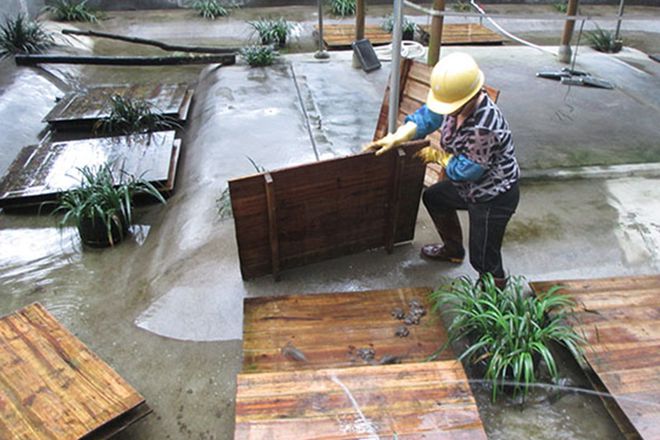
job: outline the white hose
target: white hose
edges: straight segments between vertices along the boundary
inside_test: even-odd
[[[424,57],[427,49],[421,44],[417,42],[408,40],[404,40],[401,44],[401,57],[413,59],[415,58]],[[388,45],[374,48],[374,50],[377,55],[379,60],[384,61],[392,61],[392,44]]]

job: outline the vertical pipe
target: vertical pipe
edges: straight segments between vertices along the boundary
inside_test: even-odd
[[[315,58],[320,59],[325,59],[329,58],[329,54],[325,50],[324,46],[323,25],[323,5],[322,7],[323,0],[318,0],[318,20],[319,36],[318,49],[314,56]]]
[[[427,63],[432,66],[438,62],[440,56],[440,52],[444,18],[443,16],[433,15],[431,23],[431,29],[428,52]],[[434,0],[433,5],[433,10],[440,11],[445,11],[445,0]]]
[[[614,40],[617,41],[619,40],[620,29],[622,20],[622,18],[624,11],[624,4],[625,0],[620,0],[619,10],[618,14],[618,18],[615,33]]]
[[[566,20],[563,31],[560,45],[558,53],[559,58],[559,62],[570,63],[572,53],[570,43],[575,25],[575,21],[571,19],[572,20]],[[578,7],[579,0],[568,0],[566,16],[576,16]]]
[[[403,0],[394,0],[394,7],[393,14],[394,26],[392,34],[392,56],[390,82],[389,109],[388,116],[388,132],[393,133],[397,127],[397,119],[399,103],[400,74],[401,54],[402,26]]]
[[[365,34],[365,0],[356,0],[356,33],[355,37],[356,41],[363,39]]]

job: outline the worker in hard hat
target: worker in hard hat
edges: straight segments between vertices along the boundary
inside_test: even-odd
[[[365,147],[379,155],[409,140],[423,138],[437,129],[441,129],[441,144],[440,148],[428,147],[421,150],[418,155],[428,162],[438,162],[444,167],[447,178],[426,189],[423,195],[423,202],[431,217],[442,240],[442,244],[431,244],[421,247],[422,256],[434,260],[461,263],[465,256],[461,227],[456,210],[467,210],[469,217],[469,247],[470,263],[480,276],[491,273],[500,288],[506,284],[501,254],[501,246],[507,224],[517,207],[519,199],[518,183],[520,172],[508,123],[500,110],[483,89],[484,75],[473,58],[466,53],[454,53],[440,59],[431,73],[431,84],[426,103],[413,114],[406,116],[404,123],[395,131]]]

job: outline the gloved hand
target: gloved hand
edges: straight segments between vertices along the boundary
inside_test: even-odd
[[[443,150],[432,147],[425,147],[420,150],[416,153],[416,157],[418,157],[426,163],[430,163],[432,162],[440,164],[444,168],[446,168],[449,161],[453,156]]]
[[[396,132],[388,134],[384,137],[369,144],[364,147],[362,151],[375,151],[375,155],[380,155],[393,148],[401,144],[414,138],[416,133],[417,125],[412,122],[408,122],[397,129]]]

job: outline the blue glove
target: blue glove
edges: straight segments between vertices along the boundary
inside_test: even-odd
[[[485,168],[467,158],[464,154],[452,157],[449,161],[446,168],[446,173],[450,180],[455,181],[476,181],[480,179],[485,172]]]

